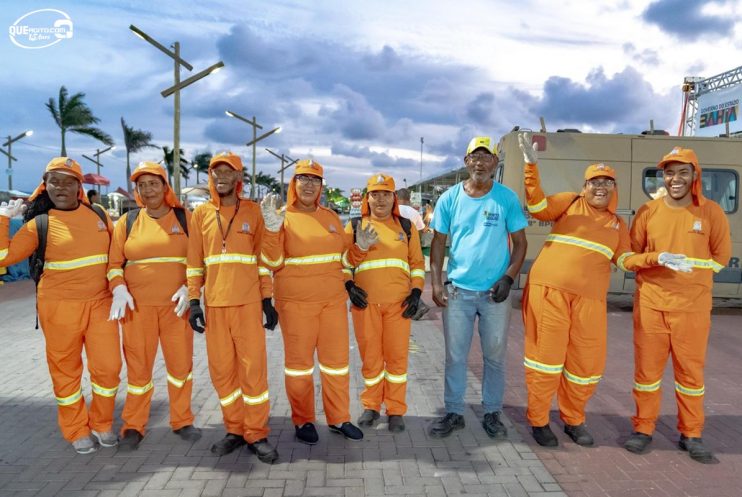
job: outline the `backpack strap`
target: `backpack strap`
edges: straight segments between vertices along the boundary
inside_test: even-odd
[[[126,225],[126,238],[128,239],[130,233],[134,223],[136,220],[141,210],[140,208],[131,209],[127,212]]]
[[[187,220],[186,216],[185,209],[181,207],[173,207],[174,213],[186,236],[188,236],[188,229]]]
[[[411,239],[411,221],[407,218],[403,217],[399,217],[398,219],[407,237],[408,244]]]
[[[126,221],[126,237],[127,239],[132,229],[134,223],[138,217],[141,210],[141,208],[135,208],[128,211]],[[187,220],[184,208],[179,207],[175,207],[173,210],[176,217],[186,236],[188,236],[188,229]]]
[[[353,234],[353,241],[355,244],[356,240],[356,235],[358,227],[362,219],[361,217],[352,217],[350,220],[352,226]]]
[[[45,262],[45,253],[47,244],[48,224],[48,214],[44,213],[36,216],[34,220],[36,228],[38,240],[38,244],[36,249],[29,259],[29,264],[30,274],[37,287],[40,280]]]

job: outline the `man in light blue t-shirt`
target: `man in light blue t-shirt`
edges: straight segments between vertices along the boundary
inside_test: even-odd
[[[505,356],[511,304],[509,296],[511,286],[518,275],[526,253],[527,244],[524,229],[528,224],[516,194],[508,188],[493,181],[493,173],[497,163],[497,157],[488,137],[475,137],[469,144],[464,161],[470,178],[446,191],[436,203],[432,225],[435,232],[431,247],[431,271],[434,303],[442,308],[446,351],[444,400],[446,415],[433,423],[429,430],[431,436],[441,438],[464,426],[464,398],[467,380],[467,363],[475,322],[477,318],[484,363],[482,387],[482,401],[485,413],[482,425],[491,438],[505,438],[508,432],[500,419],[504,389]],[[451,238],[446,283],[442,282],[442,269],[447,236]]]

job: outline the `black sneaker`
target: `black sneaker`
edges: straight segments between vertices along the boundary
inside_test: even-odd
[[[227,435],[221,440],[212,445],[211,452],[220,456],[228,454],[241,447],[246,443],[242,435],[227,433]]]
[[[194,442],[200,439],[202,434],[200,428],[195,427],[192,425],[188,425],[172,431],[176,434],[183,440],[186,441]]]
[[[624,444],[624,447],[627,451],[638,454],[642,454],[646,452],[649,446],[652,441],[652,437],[653,436],[638,432],[633,432]]]
[[[247,446],[250,451],[257,455],[258,459],[262,462],[271,464],[277,460],[279,456],[277,451],[268,441],[266,438],[255,441],[254,443],[248,443]]]
[[[343,423],[339,426],[331,425],[328,426],[330,431],[334,433],[341,434],[347,439],[354,441],[359,441],[363,439],[364,435],[362,431],[357,427],[348,421]]]
[[[436,438],[443,438],[447,437],[455,430],[459,430],[465,428],[465,421],[462,415],[454,413],[447,413],[444,417],[437,419],[431,426],[428,431],[429,436]]]
[[[489,437],[495,439],[505,439],[507,436],[507,430],[503,423],[499,420],[500,412],[485,413],[482,423],[483,428]]]
[[[405,423],[402,415],[388,415],[388,431],[395,433],[401,432],[405,430]]]
[[[594,439],[587,429],[584,423],[578,425],[571,425],[565,424],[564,431],[575,443],[581,446],[590,447],[594,445]]]
[[[375,421],[379,419],[380,415],[378,411],[370,409],[365,409],[361,416],[357,420],[358,425],[364,427],[370,427],[374,425]]]
[[[119,438],[118,446],[119,450],[126,452],[131,451],[138,449],[138,444],[142,441],[143,437],[141,433],[136,430],[132,429],[126,429],[123,434],[123,436]]]
[[[548,423],[547,425],[539,427],[533,426],[531,427],[532,431],[532,435],[536,442],[540,445],[546,447],[554,447],[558,446],[558,439],[552,431]]]
[[[295,426],[295,435],[298,441],[305,444],[309,445],[313,445],[317,443],[319,438],[315,426],[311,423],[305,423],[302,427]]]
[[[688,437],[681,435],[679,444],[680,449],[687,451],[692,459],[703,464],[717,464],[720,462],[704,444],[702,438]]]

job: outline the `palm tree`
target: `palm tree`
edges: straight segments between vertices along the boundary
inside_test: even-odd
[[[151,143],[152,135],[150,132],[136,129],[127,125],[123,117],[121,117],[121,122],[126,150],[126,172],[127,190],[130,195],[132,193],[132,189],[130,179],[131,174],[130,161],[130,154],[138,152],[147,147],[157,148],[157,145]]]
[[[162,148],[164,156],[163,160],[166,165],[168,171],[169,181],[172,187],[172,177],[174,173],[174,169],[173,165],[174,159],[174,150],[170,150],[168,146],[163,146]],[[185,155],[183,149],[180,149],[180,172],[181,176],[187,180],[189,177],[189,162],[185,159]]]
[[[61,149],[61,156],[66,156],[66,148],[65,135],[67,131],[89,136],[109,146],[113,145],[113,140],[110,135],[98,128],[92,126],[101,121],[94,116],[91,110],[83,100],[85,94],[80,92],[75,94],[70,98],[68,98],[68,92],[64,85],[60,87],[58,102],[55,102],[54,98],[50,98],[46,105],[56,123],[59,127],[61,131],[62,144]]]
[[[196,173],[196,182],[199,182],[199,172],[207,173],[209,165],[212,157],[212,153],[207,151],[207,152],[198,153],[194,158],[191,163],[192,169],[195,169]]]
[[[276,179],[271,176],[259,171],[255,177],[255,181],[256,185],[265,187],[265,190],[269,192],[277,192],[280,188],[280,183]],[[245,173],[245,181],[246,183],[251,181],[249,174]]]

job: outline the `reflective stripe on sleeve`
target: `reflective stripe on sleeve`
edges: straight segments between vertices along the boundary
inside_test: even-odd
[[[204,274],[204,269],[202,268],[187,268],[186,272],[186,276],[190,278],[191,277],[196,277],[203,276]]]
[[[421,269],[413,269],[410,274],[412,278],[420,278],[425,279],[425,270]]]
[[[528,204],[527,206],[527,210],[531,213],[537,213],[542,211],[546,209],[548,204],[547,200],[545,197],[543,200],[535,204]]]
[[[718,274],[721,270],[725,267],[712,259],[710,259],[686,258],[692,264],[694,268],[703,269],[711,269]]]
[[[616,264],[619,269],[625,272],[630,272],[624,265],[624,260],[630,256],[635,255],[635,252],[626,252],[619,257]]]
[[[107,272],[107,277],[108,281],[112,281],[114,278],[119,277],[123,277],[125,272],[121,269],[112,269]]]
[[[278,258],[280,259],[275,260],[269,259],[262,251],[260,257],[262,262],[271,267],[275,268],[279,266],[284,262],[284,257],[282,256]]]

